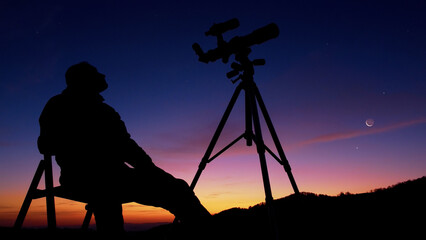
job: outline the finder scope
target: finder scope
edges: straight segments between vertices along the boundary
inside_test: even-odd
[[[213,24],[211,28],[204,34],[207,36],[217,36],[224,33],[225,32],[236,28],[239,27],[239,23],[238,19],[234,18],[225,22],[217,24]]]

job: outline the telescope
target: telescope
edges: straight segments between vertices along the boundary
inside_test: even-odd
[[[265,65],[265,59],[258,59],[250,60],[248,55],[251,53],[250,47],[256,44],[260,44],[269,40],[275,38],[279,35],[279,30],[277,25],[272,23],[258,29],[245,36],[236,36],[227,42],[223,39],[222,34],[239,26],[239,21],[235,18],[222,23],[212,25],[205,35],[217,37],[217,48],[204,52],[201,48],[199,44],[195,43],[192,46],[199,58],[199,61],[207,63],[222,59],[222,62],[227,63],[230,56],[234,54],[235,60],[231,65],[232,70],[226,74],[228,78],[238,77],[230,82],[235,83],[240,80],[224,113],[200,163],[198,169],[189,188],[194,189],[202,173],[208,164],[235,144],[244,138],[247,146],[251,146],[255,144],[259,158],[265,194],[265,202],[268,209],[269,221],[271,228],[274,232],[276,239],[279,239],[279,229],[276,224],[273,207],[273,200],[265,154],[267,152],[281,164],[287,173],[295,194],[300,194],[299,190],[292,174],[290,165],[286,157],[259,90],[254,81],[254,66]],[[238,98],[243,91],[244,93],[245,107],[245,131],[231,142],[213,155],[213,151],[235,104]],[[273,152],[264,142],[261,129],[260,116],[260,112],[262,114],[276,148],[278,155]]]
[[[269,40],[275,38],[279,35],[279,30],[278,26],[274,23],[269,24],[256,30],[249,34],[244,36],[237,36],[233,38],[228,42],[224,41],[222,35],[225,32],[236,28],[240,25],[238,19],[235,18],[228,21],[221,23],[213,25],[205,34],[207,36],[216,36],[217,38],[218,47],[214,49],[204,52],[198,43],[194,43],[192,47],[198,56],[200,61],[206,63],[210,62],[214,62],[221,58],[223,63],[228,63],[229,57],[233,54],[239,54],[247,52],[247,49],[253,45],[260,44]]]

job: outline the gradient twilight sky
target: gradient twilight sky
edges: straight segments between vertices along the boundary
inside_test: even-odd
[[[256,67],[255,78],[292,168],[295,179],[301,191],[334,195],[344,192],[358,193],[426,175],[426,1],[268,1],[160,1],[33,1],[7,0],[0,3],[0,226],[12,226],[40,158],[36,145],[39,132],[38,117],[49,98],[61,92],[65,87],[64,73],[69,66],[81,61],[88,61],[106,75],[110,88],[103,93],[107,103],[119,112],[133,138],[149,153],[158,166],[190,183],[201,159],[236,86],[225,77],[231,66],[220,61],[207,64],[199,62],[190,45],[197,41],[205,51],[216,47],[216,39],[204,35],[211,25],[237,17],[240,21],[240,27],[224,34],[225,40],[244,35],[273,21],[281,28],[279,37],[252,48],[251,58],[266,58],[266,65]],[[259,163],[254,147],[247,147],[241,142],[208,165],[194,191],[212,214],[233,207],[246,207],[265,201]],[[172,220],[172,216],[160,209],[130,204],[124,208],[125,221],[140,223]],[[244,114],[242,97],[237,103],[217,146],[217,151],[244,131]],[[291,186],[282,167],[269,157],[268,166],[274,199],[292,194]],[[58,199],[58,224],[81,224],[83,205]],[[31,208],[24,226],[43,224],[43,201],[37,200]],[[265,142],[273,148],[267,129],[263,128]],[[374,119],[374,126],[368,127],[365,123],[367,119]],[[60,175],[56,166],[54,176]]]

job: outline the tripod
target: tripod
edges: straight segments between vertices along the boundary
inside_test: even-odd
[[[238,75],[241,72],[237,79],[233,80],[234,83],[239,80],[241,81],[234,92],[232,97],[218,126],[204,155],[202,159],[197,172],[190,186],[193,190],[197,183],[203,170],[205,169],[206,165],[212,161],[232,146],[245,137],[247,146],[251,146],[254,141],[259,157],[267,206],[271,224],[275,229],[277,235],[277,230],[275,224],[273,206],[273,201],[266,161],[265,152],[266,151],[283,166],[288,176],[293,189],[296,194],[300,194],[295,181],[288,161],[285,155],[265,105],[258,89],[253,79],[255,65],[264,65],[265,61],[263,59],[249,60],[248,55],[251,51],[249,47],[235,55],[235,60],[240,63],[235,62],[230,66],[234,69],[227,74],[228,78]],[[229,116],[242,90],[245,92],[245,132],[238,137],[213,156],[211,155]],[[258,109],[257,105],[260,108],[278,153],[279,157],[270,150],[264,143],[260,123]]]

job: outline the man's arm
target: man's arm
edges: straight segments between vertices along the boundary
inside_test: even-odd
[[[109,115],[112,120],[112,127],[108,130],[112,131],[112,133],[115,139],[114,144],[120,149],[122,160],[130,165],[135,168],[143,168],[144,166],[148,166],[153,164],[151,159],[147,153],[133,140],[128,132],[124,122],[121,119],[120,115],[111,107],[106,104],[104,106],[107,110]]]

